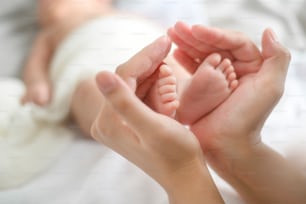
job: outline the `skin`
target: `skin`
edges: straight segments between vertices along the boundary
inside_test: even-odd
[[[283,93],[285,79],[290,58],[288,51],[277,42],[272,30],[266,30],[263,35],[263,49],[262,56],[263,62],[256,73],[253,69],[249,74],[242,75],[240,79],[241,83],[233,95],[207,117],[202,119],[196,127],[191,128],[199,139],[206,159],[220,175],[232,185],[248,203],[305,203],[305,177],[300,170],[294,167],[283,157],[261,142],[260,133],[265,120]],[[127,91],[127,86],[117,77],[109,73],[102,73],[97,78],[97,82],[108,103],[107,110],[102,109],[93,127],[93,133],[97,139],[104,142],[143,169],[154,178],[169,192],[175,192],[175,190],[167,190],[167,186],[173,186],[164,184],[174,177],[161,170],[162,174],[155,173],[157,168],[151,169],[147,161],[148,149],[156,150],[150,154],[159,154],[160,150],[163,154],[162,161],[170,154],[171,161],[166,161],[170,166],[174,165],[176,169],[185,158],[187,146],[176,146],[181,139],[181,133],[186,131],[177,126],[178,124],[157,114],[152,114],[151,110],[139,102],[135,96]],[[126,134],[126,127],[131,127],[132,136],[140,144],[145,144],[145,148],[140,150],[134,156],[130,156],[134,150],[126,138],[121,130]],[[121,126],[116,123],[103,125],[104,111],[109,110],[109,105],[114,109],[118,120],[121,120]],[[193,199],[205,201],[204,194],[194,194],[191,198],[187,196],[185,202],[193,203]],[[178,194],[169,194],[170,200],[176,200],[181,196],[180,185],[174,185],[174,189],[178,189]],[[182,167],[183,174],[187,179],[190,174],[190,169]],[[195,193],[200,191],[193,188],[193,183],[187,188]],[[143,142],[142,137],[149,137],[151,142]],[[176,178],[178,183],[185,178]],[[182,148],[178,153],[174,147]],[[184,152],[184,155],[179,155],[180,151]],[[245,46],[252,42],[246,41]],[[158,167],[159,161],[153,166]],[[117,135],[120,137],[113,137],[109,135]],[[160,155],[153,158],[160,159]],[[157,147],[155,141],[159,141]],[[173,151],[173,155],[167,151]],[[258,53],[256,48],[253,52]],[[160,165],[161,169],[166,166]],[[167,169],[172,168],[166,165]],[[198,182],[194,181],[197,187]],[[165,123],[170,124],[165,127]],[[165,142],[163,146],[159,144]],[[243,95],[243,104],[241,102]],[[200,129],[198,133],[196,128]],[[170,139],[172,144],[168,143]],[[166,142],[163,137],[167,138]],[[142,158],[146,158],[143,162]]]
[[[168,30],[168,34],[171,38],[178,46],[178,48],[174,54],[176,58],[190,73],[194,73],[202,60],[212,53],[219,53],[223,58],[227,58],[231,60],[235,69],[238,78],[246,74],[257,72],[262,64],[263,60],[261,53],[255,44],[251,41],[250,41],[246,35],[240,32],[228,30],[224,30],[217,28],[207,27],[199,25],[195,25],[191,27],[182,22],[179,22],[173,27]]]
[[[148,91],[145,79],[151,75],[157,69],[164,58],[168,53],[170,49],[170,40],[164,37],[159,39],[134,56],[133,58],[119,67],[122,78],[111,73],[103,72],[97,76],[97,84],[105,99],[105,102],[92,127],[92,134],[96,140],[101,142],[116,151],[141,168],[161,185],[168,194],[170,203],[176,204],[183,203],[223,203],[223,202],[212,180],[204,161],[200,146],[195,136],[183,126],[171,118],[164,116],[153,111],[142,102],[135,94],[144,93]]]
[[[22,105],[23,104],[31,102],[37,105],[42,106],[49,104],[52,97],[52,85],[49,76],[49,66],[57,47],[70,32],[89,20],[98,16],[107,15],[114,12],[111,7],[111,0],[81,0],[76,2],[75,0],[38,0],[38,15],[41,29],[37,35],[23,72],[23,77],[26,87],[26,91],[21,100]]]
[[[263,52],[258,56],[258,49],[251,45],[251,41],[247,41],[243,44],[239,43],[235,44],[229,42],[235,42],[235,36],[230,32],[217,30],[199,26],[195,26],[189,29],[189,33],[201,44],[197,44],[197,47],[211,46],[203,39],[208,32],[210,37],[220,42],[215,49],[218,49],[220,53],[231,53],[234,59],[236,53],[246,51],[245,56],[255,56],[250,57],[249,64],[245,64],[247,70],[241,71],[239,87],[235,91],[225,102],[209,115],[199,121],[191,127],[192,132],[196,135],[200,142],[203,151],[209,164],[226,180],[237,190],[247,203],[294,203],[301,204],[306,202],[305,190],[306,188],[306,178],[302,171],[293,166],[282,156],[261,141],[261,131],[263,124],[283,93],[285,80],[290,59],[290,54],[276,39],[275,34],[269,29],[264,32],[262,42]],[[199,57],[190,52],[186,52],[184,56],[178,55],[181,59]],[[262,58],[263,61],[259,67],[249,68],[255,62],[260,62]],[[237,57],[236,64],[248,63],[247,62]],[[185,43],[192,44],[194,40],[191,38]],[[234,52],[230,51],[230,44],[233,48],[238,47]],[[192,63],[187,64],[190,70],[193,68]],[[208,52],[213,48],[209,47],[204,53]],[[186,28],[184,24],[176,25],[178,27],[182,26]],[[184,49],[179,46],[179,49]]]
[[[49,67],[58,46],[69,33],[87,21],[98,16],[108,15],[114,12],[111,6],[111,0],[38,0],[38,11],[41,29],[36,38],[24,70],[23,77],[26,87],[26,91],[21,100],[22,104],[31,103],[41,106],[46,106],[52,101],[52,87],[53,83],[49,77]],[[227,71],[222,74],[223,61],[229,61],[228,59],[212,65],[204,60],[202,67],[193,77],[169,55],[164,61],[173,70],[170,75],[177,78],[180,82],[178,87],[174,86],[172,88],[171,93],[160,94],[160,89],[165,89],[166,85],[162,88],[156,86],[152,89],[152,93],[146,95],[144,101],[152,108],[156,111],[167,115],[171,115],[181,122],[186,124],[190,124],[197,120],[203,115],[209,112],[226,99],[237,85],[237,83],[232,83],[236,78],[235,69],[228,73]],[[79,102],[73,102],[71,108],[71,114],[86,135],[89,135],[89,129],[95,110],[91,108],[90,103],[96,108],[104,100],[98,97],[96,88],[91,85],[95,83],[93,79],[88,79],[79,84],[76,91],[73,96],[74,101],[81,101]],[[197,103],[192,103],[195,101],[193,96],[198,95],[197,92],[202,92],[202,96],[197,96]],[[82,110],[84,106],[89,108],[89,112]],[[199,81],[205,84],[200,87],[197,85]],[[179,94],[181,101],[176,101]],[[213,94],[218,90],[218,95]],[[84,99],[85,96],[91,100]],[[191,112],[189,107],[193,107]],[[206,78],[203,82],[202,78]],[[177,88],[178,93],[175,93]]]
[[[260,130],[267,116],[277,102],[282,93],[289,57],[288,52],[270,37],[274,35],[270,31],[266,31],[263,40],[263,53],[259,52],[255,45],[240,33],[198,26],[194,26],[190,29],[178,24],[168,33],[178,45],[180,49],[175,52],[175,56],[186,68],[191,73],[195,72],[201,60],[213,52],[217,52],[223,56],[232,60],[241,84],[234,94],[223,104],[212,113],[195,124],[190,128],[199,139],[206,158],[219,174],[235,187],[245,200],[251,203],[291,202],[296,203],[305,203],[305,178],[299,170],[290,166],[285,159],[260,141]],[[93,134],[97,140],[104,142],[142,168],[162,185],[168,193],[171,202],[176,203],[184,201],[194,203],[203,202],[203,196],[210,203],[218,203],[222,202],[204,164],[202,156],[200,157],[197,150],[190,151],[198,148],[193,139],[184,146],[179,132],[184,133],[183,129],[175,123],[160,118],[164,123],[157,123],[159,114],[148,118],[153,120],[144,128],[135,128],[143,117],[129,118],[132,114],[125,112],[127,105],[134,105],[128,102],[134,95],[129,92],[125,95],[126,103],[115,103],[116,99],[122,102],[118,94],[130,87],[139,96],[145,96],[149,87],[146,81],[151,72],[139,71],[138,60],[131,60],[119,69],[128,86],[111,74],[102,74],[100,79],[109,79],[120,87],[113,92],[104,90],[102,81],[98,79],[98,83],[101,90],[112,104],[113,112],[103,112],[109,103],[103,102],[103,97],[89,110],[91,114],[84,128],[87,130],[96,114],[95,110],[103,103],[102,110],[98,116],[93,129]],[[130,135],[139,137],[137,141],[147,133],[152,139],[152,132],[161,127],[161,132],[156,132],[162,142],[169,142],[169,135],[174,135],[170,139],[176,142],[173,148],[162,149],[160,143],[156,144],[156,140],[148,140],[133,151],[124,146],[129,142],[121,138],[113,144],[113,138],[104,133],[108,131],[116,136],[115,132],[118,127],[126,128],[126,122],[133,127]],[[48,60],[29,61],[32,66],[24,72],[27,90],[33,90],[31,83],[45,81],[47,89],[51,86],[46,82],[46,69],[37,69],[48,64]],[[44,34],[37,39],[37,46],[34,46],[32,54],[42,53],[42,59],[52,55],[52,50],[47,50],[43,45],[46,40]],[[114,115],[113,124],[119,119],[121,126],[101,126],[100,119],[102,114]],[[85,94],[82,90],[83,86],[94,87],[92,79],[81,84],[75,96],[81,97]],[[45,103],[51,97],[44,97],[38,99],[31,98],[32,93],[27,93],[23,101],[35,101]],[[91,97],[98,97],[98,89],[86,100],[71,105],[74,107],[83,107],[84,103],[90,104]],[[147,58],[151,54],[140,53],[140,55],[150,60],[141,62],[150,63],[150,68],[155,67],[157,61],[160,65],[161,61]],[[84,113],[79,113],[83,108],[76,108],[75,115],[81,114],[77,117],[82,123]],[[169,131],[168,122],[179,129]],[[181,148],[186,150],[184,155],[178,154]],[[148,167],[146,162],[152,160],[154,165]],[[279,174],[274,174],[274,169],[281,169]],[[145,115],[151,115],[151,111],[143,111]],[[181,187],[188,183],[188,191]],[[185,132],[191,139],[193,134],[189,132]],[[255,112],[245,117],[245,112],[251,112]],[[36,76],[32,79],[30,73],[34,72]],[[153,167],[160,167],[157,173]],[[244,103],[239,103],[243,95]],[[196,178],[189,174],[193,171]],[[59,43],[60,37],[54,40]],[[138,157],[143,154],[144,160]],[[165,147],[174,143],[166,143]],[[157,154],[158,150],[164,154]],[[152,147],[151,151],[145,148]],[[264,190],[258,187],[265,186]],[[150,123],[154,129],[150,129]],[[223,117],[225,112],[227,117]],[[178,155],[177,159],[172,159]]]

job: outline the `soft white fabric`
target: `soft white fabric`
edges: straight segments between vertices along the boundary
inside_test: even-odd
[[[32,111],[35,111],[35,107],[28,105],[22,107],[19,102],[20,97],[24,90],[23,84],[20,81],[11,79],[11,80],[4,79],[0,81],[0,121],[1,119],[0,128],[0,189],[17,186],[31,178],[42,171],[60,156],[59,155],[71,140],[73,135],[69,129],[59,124],[49,123],[39,120],[35,118]]]
[[[246,33],[259,43],[263,28],[268,27],[274,28],[279,36],[280,40],[288,46],[297,50],[293,52],[293,60],[290,66],[290,71],[285,95],[281,102],[272,114],[263,132],[264,140],[280,151],[284,155],[306,171],[305,153],[305,121],[306,117],[305,104],[306,68],[305,54],[305,43],[306,17],[304,13],[305,1],[276,0],[266,1],[256,0],[252,1],[242,0],[188,1],[196,11],[189,11],[190,7],[186,6],[182,9],[175,6],[181,5],[184,0],[170,1],[157,0],[158,4],[151,0],[122,0],[117,2],[123,8],[144,14],[152,20],[157,20],[164,25],[168,23],[168,19],[178,19],[185,15],[194,17],[192,22],[207,23],[207,18],[212,25],[240,30]],[[92,141],[87,140],[80,136],[73,139],[62,152],[61,156],[47,169],[27,183],[19,187],[0,192],[0,202],[6,204],[22,204],[43,203],[47,204],[88,203],[101,203],[120,204],[133,203],[137,204],[150,203],[167,203],[164,193],[157,184],[128,162],[107,148]],[[14,43],[16,54],[22,55],[26,52],[24,44],[18,44],[16,36],[21,37],[22,33],[11,32],[8,28],[15,25],[3,26],[0,20],[0,30],[5,27],[5,35],[0,34],[1,50],[3,50],[0,62],[0,73],[7,73],[5,69],[15,66],[7,56],[6,47],[10,41]],[[243,203],[232,189],[221,179],[212,172],[215,180],[226,202],[230,204],[238,204]],[[29,42],[30,37],[26,35],[22,42]],[[25,0],[10,0],[10,7],[16,1],[27,1]],[[196,16],[203,10],[202,15]],[[11,91],[8,95],[16,93]],[[78,131],[73,134],[79,135]],[[151,5],[155,4],[154,9]]]
[[[112,16],[99,18],[92,20],[71,33],[66,39],[58,48],[51,64],[51,78],[54,88],[53,99],[51,105],[43,108],[36,112],[38,117],[48,120],[57,121],[64,119],[68,113],[72,95],[76,86],[81,80],[92,77],[101,70],[114,71],[118,65],[126,61],[145,46],[164,34],[161,28],[150,21],[131,15],[116,14]]]

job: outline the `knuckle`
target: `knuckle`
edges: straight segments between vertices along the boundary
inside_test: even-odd
[[[119,100],[116,104],[117,107],[115,108],[117,109],[124,115],[128,114],[130,112],[131,108],[131,103],[127,100]]]
[[[277,57],[280,59],[285,60],[283,61],[289,62],[291,59],[291,55],[290,51],[286,48],[282,46],[281,47],[279,51],[279,53]]]
[[[248,36],[244,33],[240,31],[236,31],[235,34],[237,36],[239,36],[238,40],[239,38],[241,42],[249,41],[249,40]]]
[[[121,65],[118,65],[115,72],[117,72],[115,73],[122,77],[124,76],[125,65],[123,64],[119,64]]]
[[[284,48],[283,53],[283,54],[286,60],[287,59],[289,62],[291,59],[291,55],[290,51],[286,48]]]

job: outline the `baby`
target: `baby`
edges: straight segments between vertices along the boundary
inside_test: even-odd
[[[38,0],[38,16],[41,29],[37,36],[33,46],[32,51],[26,64],[23,77],[27,88],[27,91],[22,100],[22,103],[33,102],[38,105],[45,105],[49,103],[51,99],[51,83],[49,79],[49,72],[50,64],[58,47],[65,38],[74,30],[91,19],[95,18],[102,15],[106,15],[112,13],[111,0]]]
[[[59,120],[64,120],[71,111],[72,98],[79,100],[74,95],[78,84],[84,80],[91,78],[99,71],[106,70],[114,72],[116,67],[130,58],[143,47],[159,36],[163,34],[162,29],[151,22],[133,15],[120,13],[112,8],[111,0],[39,0],[39,15],[41,30],[37,37],[24,71],[24,81],[26,85],[26,91],[21,103],[31,102],[43,107],[41,111],[47,111],[49,117]],[[155,73],[157,79],[150,91],[143,100],[155,111],[175,118],[182,123],[189,125],[194,123],[210,112],[224,101],[238,85],[234,68],[229,59],[222,59],[219,54],[212,54],[202,60],[198,59],[193,61],[199,66],[195,74],[191,75],[169,55]],[[88,88],[86,97],[90,98],[96,94],[96,90]],[[102,101],[90,100],[92,104],[98,104]],[[80,107],[86,110],[86,105]]]

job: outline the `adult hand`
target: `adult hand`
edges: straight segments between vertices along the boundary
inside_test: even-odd
[[[178,61],[192,73],[197,69],[202,60],[212,53],[219,53],[224,58],[229,58],[232,62],[235,68],[238,78],[248,73],[253,73],[258,71],[262,64],[263,58],[258,48],[247,36],[240,32],[209,27],[207,27],[200,25],[195,25],[191,27],[179,21],[174,27],[169,29],[168,33],[172,40],[177,44],[178,48],[174,53],[174,55]]]
[[[266,119],[282,95],[284,88],[284,84],[290,59],[290,55],[287,49],[283,47],[275,40],[275,36],[271,30],[267,29],[263,35],[262,44],[263,50],[262,55],[264,60],[262,65],[257,73],[247,74],[241,77],[237,88],[228,99],[209,115],[203,118],[195,124],[191,126],[191,130],[198,136],[204,150],[215,149],[219,145],[224,149],[224,145],[233,148],[234,144],[236,145],[240,143],[244,145],[249,144],[255,144],[260,142],[260,133],[263,125]]]
[[[118,71],[128,83],[125,83],[119,76],[107,72],[103,72],[97,75],[97,83],[106,100],[92,127],[92,134],[94,138],[111,148],[135,164],[162,185],[168,194],[171,203],[201,203],[205,202],[212,203],[223,203],[209,174],[205,164],[199,143],[194,135],[182,125],[172,119],[153,111],[143,103],[134,93],[142,83],[137,83],[142,81],[149,77],[160,64],[166,52],[169,52],[169,40],[161,38],[141,51],[126,63],[121,65]]]
[[[283,202],[304,203],[306,199],[304,190],[306,185],[305,176],[302,171],[293,166],[283,157],[268,146],[261,142],[261,133],[262,127],[266,119],[282,95],[290,57],[288,50],[283,47],[276,39],[272,31],[268,29],[263,33],[262,46],[262,52],[263,62],[258,71],[254,73],[247,72],[240,76],[240,83],[238,87],[226,101],[209,114],[191,126],[191,130],[199,139],[206,158],[214,169],[228,182],[238,191],[241,196],[248,203],[276,203]],[[245,45],[251,43],[246,40]],[[275,173],[276,168],[278,172]]]
[[[190,59],[201,58],[205,58],[209,53],[218,52],[224,57],[228,57],[233,60],[236,71],[240,71],[239,86],[226,101],[210,114],[191,126],[191,130],[196,134],[200,141],[204,151],[217,148],[216,145],[231,144],[242,140],[236,137],[244,137],[251,132],[258,135],[265,120],[282,94],[286,73],[290,59],[288,51],[279,44],[275,39],[273,32],[269,29],[264,32],[262,42],[263,51],[262,54],[250,39],[238,32],[216,29],[198,25],[191,28],[182,23],[177,23],[174,28],[169,30],[169,34],[178,46],[178,59],[184,61],[188,69],[194,72],[196,68],[196,62]],[[252,142],[257,143],[260,138],[252,137]]]

